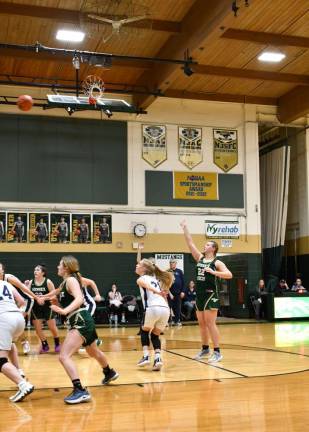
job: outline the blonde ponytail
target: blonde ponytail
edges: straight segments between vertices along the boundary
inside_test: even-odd
[[[145,274],[151,275],[155,275],[155,277],[159,280],[161,284],[160,284],[163,291],[168,292],[173,282],[174,278],[173,274],[167,271],[162,270],[154,264],[152,260],[148,259],[144,259],[139,262],[143,265],[143,266],[145,270]]]

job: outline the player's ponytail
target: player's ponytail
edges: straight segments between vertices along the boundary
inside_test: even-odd
[[[155,276],[160,282],[160,283],[162,290],[168,292],[173,282],[174,277],[173,276],[170,272],[161,270],[160,268],[156,266],[152,260],[146,259],[144,259],[139,262],[143,265],[143,266],[145,270],[145,274],[151,275],[155,275]]]
[[[163,291],[168,292],[174,280],[174,277],[172,273],[170,272],[161,270],[160,268],[155,265],[154,266],[154,273],[156,277],[161,283],[161,287]]]
[[[73,256],[69,255],[67,256],[63,256],[61,259],[62,262],[64,266],[67,270],[69,274],[77,279],[81,287],[82,287],[82,277],[79,271],[80,267],[79,268],[79,264],[78,260]]]

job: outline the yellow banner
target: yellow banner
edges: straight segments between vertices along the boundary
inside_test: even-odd
[[[213,129],[214,141],[214,163],[221,169],[225,172],[229,171],[238,164],[238,145],[237,130]]]
[[[218,200],[218,180],[217,173],[195,172],[174,172],[173,179],[174,188],[173,195],[173,199],[200,200]]]

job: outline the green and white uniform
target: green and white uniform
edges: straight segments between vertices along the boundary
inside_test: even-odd
[[[96,332],[94,320],[86,308],[82,304],[80,308],[70,313],[67,317],[66,324],[69,330],[76,329],[80,334],[84,340],[83,346],[88,346],[98,339],[98,336]],[[68,306],[73,302],[75,298],[68,291],[66,287],[66,282],[63,282],[62,289],[59,295],[59,301],[62,308],[66,308]]]
[[[217,259],[208,260],[203,256],[199,261],[196,266],[196,307],[198,311],[217,309],[220,307],[219,300],[219,296],[217,284],[217,280],[216,276],[206,272],[206,268],[210,268],[215,271],[216,271],[215,263]]]

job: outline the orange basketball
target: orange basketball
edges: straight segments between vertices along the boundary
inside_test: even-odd
[[[96,98],[92,96],[89,96],[89,104],[92,105],[96,105]]]
[[[23,111],[30,111],[33,105],[33,100],[31,96],[29,95],[22,95],[18,97],[17,104],[18,108]]]

